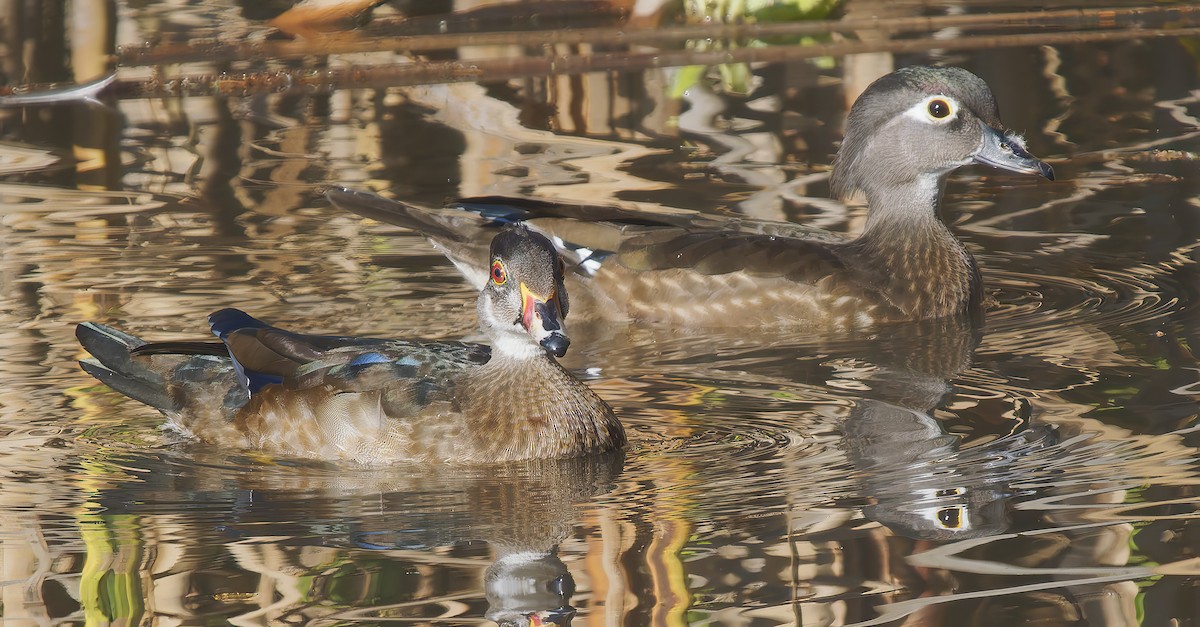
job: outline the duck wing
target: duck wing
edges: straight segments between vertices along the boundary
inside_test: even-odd
[[[445,378],[448,372],[487,362],[491,350],[485,346],[454,342],[423,342],[340,336],[300,334],[271,326],[237,309],[225,309],[210,315],[209,321],[213,331],[222,341],[247,393],[253,395],[269,384],[281,384],[290,389],[307,389],[325,385],[339,391],[366,391],[411,382],[421,382],[426,386]]]
[[[335,188],[326,195],[338,207],[378,221],[415,230],[427,236],[479,290],[486,283],[488,244],[496,231],[507,223],[521,222],[551,238],[569,268],[585,276],[593,276],[608,259],[615,257],[625,268],[636,272],[670,268],[691,268],[702,274],[719,274],[741,270],[770,274],[822,274],[826,264],[837,264],[836,256],[827,249],[846,240],[832,233],[795,224],[689,210],[663,208],[652,211],[631,207],[553,202],[538,199],[490,196],[462,199],[443,209],[421,208],[368,193]],[[780,265],[782,258],[793,260]]]

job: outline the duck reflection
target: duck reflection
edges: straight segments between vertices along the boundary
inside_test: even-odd
[[[861,479],[864,516],[885,525],[895,533],[914,539],[942,541],[983,537],[1003,533],[1010,528],[1009,503],[1016,494],[1008,485],[1013,476],[1012,463],[1026,453],[1056,443],[1054,428],[1030,422],[1030,405],[1018,397],[1000,404],[1002,417],[987,416],[967,426],[975,445],[964,447],[964,434],[948,433],[944,422],[933,415],[938,409],[964,400],[948,379],[967,370],[981,335],[976,325],[967,320],[945,320],[927,324],[897,326],[868,350],[868,359],[879,366],[860,380],[871,389],[871,397],[858,400],[842,426],[844,451]]]
[[[557,547],[588,516],[587,503],[611,490],[624,464],[622,453],[474,468],[394,468],[353,471],[320,467],[230,466],[228,458],[209,458],[199,449],[186,459],[137,460],[149,470],[143,483],[101,492],[91,507],[104,512],[92,525],[121,519],[127,531],[118,540],[126,553],[139,554],[154,541],[153,579],[131,564],[127,573],[110,563],[110,576],[142,580],[147,609],[168,607],[191,618],[219,616],[232,624],[262,624],[266,622],[423,619],[436,609],[446,618],[481,615],[502,625],[569,625],[576,611],[570,604],[575,579],[557,555]],[[177,504],[189,493],[208,506],[195,512]],[[228,556],[211,554],[216,546],[227,546]],[[104,589],[82,598],[104,600]],[[181,599],[192,599],[188,607],[178,606]],[[186,473],[171,466],[187,464]]]
[[[485,573],[484,581],[488,607],[485,617],[503,626],[521,627],[550,624],[564,626],[570,625],[576,611],[569,603],[575,589],[574,578],[555,552],[535,553],[519,551],[500,555]]]
[[[1093,501],[1097,496],[1075,486],[1030,481],[1030,460],[1071,456],[1080,431],[1060,416],[1085,413],[1079,410],[1060,414],[1054,425],[1033,420],[1031,403],[1019,395],[999,394],[997,385],[981,385],[989,394],[976,394],[970,387],[987,373],[970,368],[974,353],[982,337],[976,325],[947,321],[929,325],[899,327],[872,345],[868,359],[879,366],[859,381],[869,388],[868,398],[859,399],[842,425],[844,451],[859,477],[862,516],[886,527],[896,537],[887,545],[904,560],[887,560],[886,570],[910,592],[910,598],[876,608],[880,615],[865,624],[884,624],[905,616],[907,624],[1008,624],[1039,619],[1063,623],[1128,625],[1133,607],[1132,582],[1107,580],[1146,575],[1131,568],[1120,548],[1129,547],[1129,531],[1124,524],[1101,526],[1062,519],[1073,510],[1031,512],[1028,503],[1064,493],[1068,499]],[[981,594],[980,609],[971,617],[958,616],[951,607],[972,594]],[[1042,587],[1045,591],[1015,600],[1011,592],[1022,585]],[[1039,410],[1055,415],[1053,394],[1039,398]],[[1025,541],[1022,531],[1045,528],[1048,523],[1059,530],[1039,532],[1037,541]],[[966,420],[958,424],[946,418],[946,408]],[[1043,584],[1035,583],[1040,576],[1058,580]],[[990,570],[985,564],[1005,564]]]
[[[870,502],[861,509],[865,517],[883,524],[896,533],[913,539],[934,540],[954,540],[983,537],[1007,532],[1010,526],[1009,503],[1015,495],[1007,483],[1012,476],[1010,465],[1024,453],[1053,444],[1054,430],[1044,425],[1034,425],[983,445],[962,449],[962,436],[946,433],[940,421],[928,413],[875,400],[861,401],[844,425],[846,454],[862,477],[863,494]]]

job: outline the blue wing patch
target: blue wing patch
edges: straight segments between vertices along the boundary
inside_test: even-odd
[[[477,214],[492,221],[490,225],[503,225],[520,222],[531,217],[532,212],[514,206],[494,203],[464,202],[459,201],[454,206]]]
[[[387,363],[392,360],[377,352],[369,352],[358,355],[351,360],[347,365],[354,366],[359,366],[372,364]]]

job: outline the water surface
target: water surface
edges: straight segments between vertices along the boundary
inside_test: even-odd
[[[575,625],[1174,625],[1200,621],[1197,434],[1200,328],[1197,41],[1189,36],[824,57],[741,66],[640,69],[404,86],[344,86],[224,95],[139,96],[149,77],[389,65],[409,58],[368,37],[378,51],[121,67],[124,90],[93,104],[0,109],[0,554],[4,621],[13,624],[471,624],[527,621],[528,614]],[[951,178],[944,217],[980,261],[992,302],[982,328],[933,322],[844,335],[606,327],[572,319],[575,341],[565,362],[615,407],[633,439],[623,455],[489,468],[341,468],[205,448],[162,432],[158,414],[99,385],[78,369],[74,325],[90,319],[158,339],[202,338],[207,313],[234,305],[281,326],[329,333],[462,339],[474,333],[474,292],[420,236],[339,213],[321,199],[320,187],[341,183],[432,206],[463,195],[504,194],[755,215],[854,234],[864,224],[863,208],[829,200],[827,176],[849,99],[878,74],[914,62],[963,65],[984,77],[996,92],[1003,116],[1059,174],[1056,183],[971,166]],[[84,25],[58,7],[4,6],[5,72],[14,84],[85,80],[100,74],[115,44],[290,41],[234,2],[119,2]],[[646,52],[611,38],[602,43],[433,50],[432,60],[493,59],[516,53]],[[1029,9],[1006,3],[887,4],[892,16],[949,16]],[[950,39],[998,32],[961,28],[925,34]],[[849,3],[847,16],[875,11],[871,3]],[[376,24],[400,18],[385,8]]]

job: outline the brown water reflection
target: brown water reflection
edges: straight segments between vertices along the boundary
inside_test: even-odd
[[[103,623],[525,623],[529,612],[577,625],[1130,624],[1188,624],[1198,621],[1197,404],[1200,399],[1196,176],[1197,62],[1190,37],[843,57],[729,68],[662,69],[385,88],[181,98],[108,97],[106,106],[0,108],[0,532],[4,620],[11,624]],[[77,368],[73,324],[92,319],[162,339],[197,337],[210,310],[235,305],[289,327],[348,333],[459,339],[472,334],[474,295],[453,269],[419,237],[334,211],[316,191],[329,183],[382,190],[411,202],[437,204],[460,195],[519,194],[589,202],[620,202],[658,210],[736,211],[851,233],[862,227],[863,210],[829,200],[825,181],[848,99],[892,65],[929,62],[963,64],[990,81],[1009,125],[1026,133],[1032,152],[1052,158],[1060,182],[1049,184],[982,169],[964,170],[949,183],[947,220],[978,257],[995,302],[982,329],[945,324],[902,325],[859,336],[797,336],[788,332],[704,333],[572,323],[577,338],[566,361],[616,407],[634,441],[623,457],[449,471],[424,468],[342,469],[212,450],[166,438],[154,413],[99,386]],[[236,2],[109,3],[83,21],[56,2],[0,4],[7,47],[0,64],[12,82],[84,81],[104,73],[112,46],[215,39],[288,44]],[[390,64],[402,58],[377,41],[381,51],[119,68],[119,79]],[[985,3],[889,3],[887,16],[968,16],[994,9]],[[477,46],[437,52],[439,60],[485,58],[546,49]],[[553,52],[596,52],[603,46],[562,43]],[[844,8],[850,18],[881,10],[856,1]],[[385,6],[374,29],[401,18]]]

